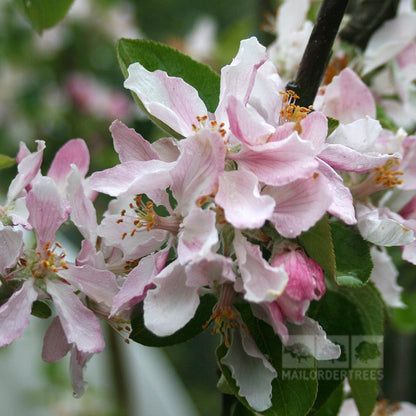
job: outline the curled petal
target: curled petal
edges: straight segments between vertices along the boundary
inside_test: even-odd
[[[250,334],[240,326],[232,331],[232,336],[231,345],[228,351],[221,361],[224,364],[231,370],[232,376],[239,388],[239,395],[245,398],[251,407],[257,411],[263,411],[267,409],[271,406],[272,381],[277,375],[276,371],[259,350]]]
[[[24,145],[22,145],[17,158],[18,162],[18,173],[10,184],[6,200],[11,201],[17,198],[24,188],[26,188],[39,173],[43,157],[43,152],[45,148],[45,142],[40,140],[41,141],[37,141],[38,144],[36,152],[30,153]]]
[[[132,128],[129,128],[119,120],[114,120],[110,127],[110,129],[114,143],[114,147],[119,156],[121,162],[123,163],[133,160],[142,161],[155,159],[155,160],[159,159],[158,155],[152,148],[150,142],[146,140]]]
[[[288,280],[288,276],[283,266],[273,267],[263,258],[260,248],[256,245],[250,243],[244,238],[240,232],[236,231],[234,243],[238,263],[245,291],[244,297],[249,301],[257,303],[267,301],[269,302],[274,300],[282,293],[286,286]]]
[[[326,333],[316,321],[308,317],[306,317],[302,324],[286,323],[289,331],[289,339],[284,345],[289,349],[301,355],[310,354],[318,360],[330,360],[339,358],[341,352],[341,348],[328,339]]]
[[[184,137],[193,134],[193,124],[197,123],[197,117],[207,115],[207,110],[196,89],[188,84],[180,78],[168,76],[166,72],[158,70],[151,72],[147,71],[140,63],[133,63],[128,68],[129,75],[124,84],[125,87],[135,92],[145,108],[152,116],[161,121],[175,132]]]
[[[358,228],[363,238],[377,245],[384,246],[395,246],[406,245],[415,241],[414,232],[395,219],[380,215],[380,212],[376,209],[371,209],[363,205],[358,205],[356,208],[358,223]]]
[[[71,164],[76,165],[82,177],[83,177],[87,174],[89,166],[89,152],[86,143],[81,139],[72,139],[67,142],[59,149],[54,158],[48,172],[47,176],[52,178],[55,182],[60,190],[64,191],[66,184],[66,180],[68,176],[72,171]]]
[[[219,182],[219,188],[214,200],[219,206],[223,208],[226,220],[234,226],[241,229],[246,228],[258,228],[262,227],[267,219],[270,219],[275,205],[273,198],[267,195],[260,195],[258,180],[254,174],[248,171],[239,170],[224,172],[221,176]]]

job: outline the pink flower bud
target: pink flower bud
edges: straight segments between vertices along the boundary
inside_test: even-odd
[[[271,265],[275,267],[283,265],[289,278],[287,285],[282,295],[275,300],[284,318],[294,322],[302,323],[311,300],[317,300],[321,298],[325,292],[324,275],[322,269],[318,263],[306,255],[302,248],[293,244],[284,244],[274,254],[271,261]]]

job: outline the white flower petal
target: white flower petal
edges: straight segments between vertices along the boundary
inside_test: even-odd
[[[232,340],[231,345],[228,351],[221,361],[224,364],[231,370],[232,376],[239,388],[239,395],[245,398],[251,407],[257,411],[263,411],[267,409],[271,406],[272,380],[277,377],[277,372],[260,351],[249,333],[238,325],[238,328],[234,329],[231,336]]]

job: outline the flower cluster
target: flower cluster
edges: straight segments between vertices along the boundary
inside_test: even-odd
[[[211,114],[193,86],[160,70],[150,72],[138,62],[129,66],[125,87],[134,92],[146,112],[173,134],[151,143],[117,119],[110,129],[121,164],[87,177],[90,156],[83,140],[71,140],[59,150],[46,176],[40,171],[45,142],[39,141],[37,151],[32,153],[22,144],[17,158],[19,171],[9,188],[6,204],[0,208],[0,271],[1,275],[0,346],[8,345],[21,335],[40,304],[53,311],[54,317],[44,339],[43,359],[54,362],[70,352],[73,389],[78,396],[84,392],[83,368],[91,356],[104,350],[104,342],[97,316],[128,335],[132,310],[140,303],[146,328],[159,337],[170,336],[183,328],[194,318],[203,295],[216,295],[216,302],[206,326],[213,324],[213,332],[220,334],[228,351],[220,362],[229,369],[241,395],[256,412],[271,407],[272,381],[278,373],[256,343],[238,308],[245,303],[256,318],[267,323],[287,349],[312,355],[319,360],[338,359],[341,348],[329,340],[321,324],[307,315],[311,302],[320,300],[327,290],[323,266],[310,256],[300,237],[324,218],[356,228],[364,240],[372,244],[371,253],[374,265],[371,277],[389,305],[401,306],[400,291],[394,280],[394,267],[384,247],[403,246],[402,258],[416,265],[415,239],[416,225],[415,179],[416,136],[408,136],[404,129],[386,130],[376,118],[376,103],[372,93],[353,69],[345,68],[321,89],[312,108],[298,107],[296,93],[287,90],[266,49],[254,37],[241,42],[240,49],[231,64],[222,68],[219,105]],[[75,259],[69,260],[55,233],[70,220],[84,238]],[[98,191],[114,198],[98,224],[93,203]],[[24,237],[32,229],[37,241],[31,245]],[[313,344],[298,343],[299,335],[308,335]]]

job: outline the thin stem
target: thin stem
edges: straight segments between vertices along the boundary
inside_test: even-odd
[[[344,15],[348,0],[323,0],[319,12],[317,19],[300,64],[295,80],[288,83],[286,87],[287,90],[293,90],[300,98],[296,104],[305,107],[312,105],[328,65],[332,50],[332,46],[336,36],[342,19]]]

